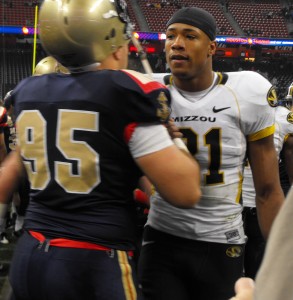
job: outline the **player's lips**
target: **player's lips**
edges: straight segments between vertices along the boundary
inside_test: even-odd
[[[176,54],[178,55],[173,54],[175,55],[171,55],[170,58],[171,61],[185,61],[189,60],[187,56]]]

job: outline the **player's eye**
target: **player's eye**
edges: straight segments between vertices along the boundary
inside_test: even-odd
[[[196,39],[196,36],[194,35],[188,34],[187,36],[186,34],[186,38],[189,40],[193,40]]]

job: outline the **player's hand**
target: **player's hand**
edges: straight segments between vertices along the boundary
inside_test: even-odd
[[[175,124],[174,120],[172,119],[171,118],[168,122],[167,126],[166,126],[168,130],[169,134],[170,135],[172,139],[177,138],[182,138],[183,136],[183,135],[179,130],[179,129]]]
[[[254,289],[255,287],[254,282],[251,278],[243,277],[239,279],[238,279],[235,284],[235,289],[236,295],[229,300],[252,300],[253,298]]]

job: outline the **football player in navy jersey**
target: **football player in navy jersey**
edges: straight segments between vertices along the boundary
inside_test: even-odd
[[[2,163],[7,154],[7,149],[6,149],[4,132],[5,128],[7,125],[7,114],[6,109],[2,106],[2,102],[1,100],[0,111],[0,163]],[[0,242],[5,244],[9,243],[5,229],[6,228],[7,212],[7,204],[0,204],[0,212],[1,210],[0,217]],[[5,275],[6,275],[7,269],[5,265],[0,262],[0,276]],[[1,168],[0,171],[1,173]]]
[[[12,202],[13,209],[11,209],[9,221],[9,225],[14,227],[13,234],[15,237],[19,237],[23,231],[23,225],[25,212],[29,201],[29,183],[26,172],[24,173],[20,181],[17,189],[11,198]],[[6,108],[8,120],[7,121],[7,125],[4,130],[6,148],[8,153],[15,150],[16,146],[16,133],[15,122],[14,109],[11,96],[12,90],[5,95],[4,100],[4,107]]]
[[[0,111],[0,163],[2,163],[7,154],[7,149],[5,141],[5,131],[7,127],[7,111],[3,105],[2,101],[1,100]],[[3,204],[1,209],[2,211],[0,215],[0,243],[4,244],[8,244],[9,242],[6,231],[7,220],[8,212],[8,206],[7,204]]]
[[[10,153],[3,165],[3,171],[0,176],[0,203],[4,203],[11,194],[24,165],[30,181],[30,199],[25,218],[25,231],[18,241],[11,266],[10,279],[15,299],[28,300],[78,300],[82,299],[117,300],[139,299],[133,253],[136,249],[136,215],[133,193],[142,174],[147,175],[166,200],[178,207],[191,207],[198,201],[201,193],[199,185],[199,166],[187,151],[182,140],[176,140],[176,145],[169,136],[167,128],[168,124],[170,95],[165,86],[150,79],[146,75],[126,70],[128,57],[128,43],[132,33],[132,27],[129,21],[126,4],[123,0],[86,0],[64,1],[44,0],[39,17],[41,42],[47,52],[69,70],[71,74],[56,73],[30,77],[19,83],[12,93],[19,149]]]

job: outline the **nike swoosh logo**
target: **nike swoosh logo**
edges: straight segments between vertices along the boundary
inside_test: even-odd
[[[213,112],[216,113],[220,112],[227,109],[231,108],[232,107],[227,107],[216,109],[215,105],[213,108]]]
[[[142,246],[146,246],[146,245],[155,243],[155,241],[142,241]]]

